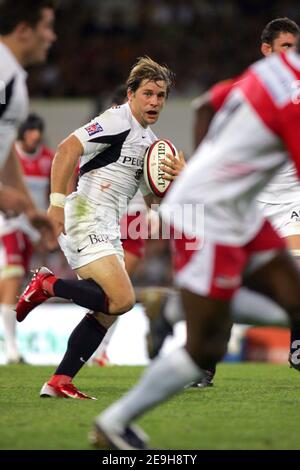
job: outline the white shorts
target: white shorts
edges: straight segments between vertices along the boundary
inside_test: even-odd
[[[124,254],[120,237],[120,232],[116,216],[102,207],[92,203],[76,193],[68,196],[65,208],[65,223],[66,235],[62,234],[58,239],[60,246],[66,257],[72,269],[77,269],[105,256],[113,255],[117,255],[123,265],[124,263]]]
[[[258,201],[258,206],[263,212],[264,216],[270,220],[272,224],[279,233],[281,237],[285,238],[294,235],[300,235],[300,202],[284,203],[276,204],[266,203]]]

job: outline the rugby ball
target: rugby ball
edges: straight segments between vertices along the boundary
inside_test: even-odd
[[[165,173],[162,169],[163,165],[163,161],[166,157],[167,153],[178,157],[178,152],[174,145],[168,140],[164,139],[165,140],[160,139],[153,142],[152,144],[147,150],[145,154],[143,172],[145,181],[148,187],[153,194],[161,198],[165,195],[171,183],[169,180],[165,180],[163,177]]]

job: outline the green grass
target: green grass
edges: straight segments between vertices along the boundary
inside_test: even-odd
[[[223,364],[219,367],[214,387],[206,390],[189,389],[148,413],[140,420],[140,424],[151,437],[151,444],[154,448],[173,449],[300,449],[299,426],[300,410],[299,373],[284,366],[260,364]],[[85,367],[75,382],[79,389],[97,397],[98,401],[62,399],[39,399],[39,389],[53,371],[53,367],[19,366],[0,366],[1,381],[0,390],[0,449],[90,449],[87,439],[87,434],[96,415],[130,388],[141,374],[142,367],[109,367],[105,368]]]

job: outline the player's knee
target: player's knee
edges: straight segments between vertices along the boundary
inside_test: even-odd
[[[121,315],[127,312],[133,308],[135,304],[136,301],[134,293],[130,293],[130,294],[123,296],[113,303],[110,304],[110,313],[116,315]]]

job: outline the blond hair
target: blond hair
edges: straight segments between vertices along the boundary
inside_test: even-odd
[[[168,97],[170,89],[173,84],[174,76],[173,72],[166,66],[161,65],[156,62],[149,57],[145,56],[137,59],[131,70],[128,78],[126,82],[127,88],[128,89],[134,92],[138,89],[144,79],[156,82],[160,81],[164,81],[166,85],[166,92]]]

